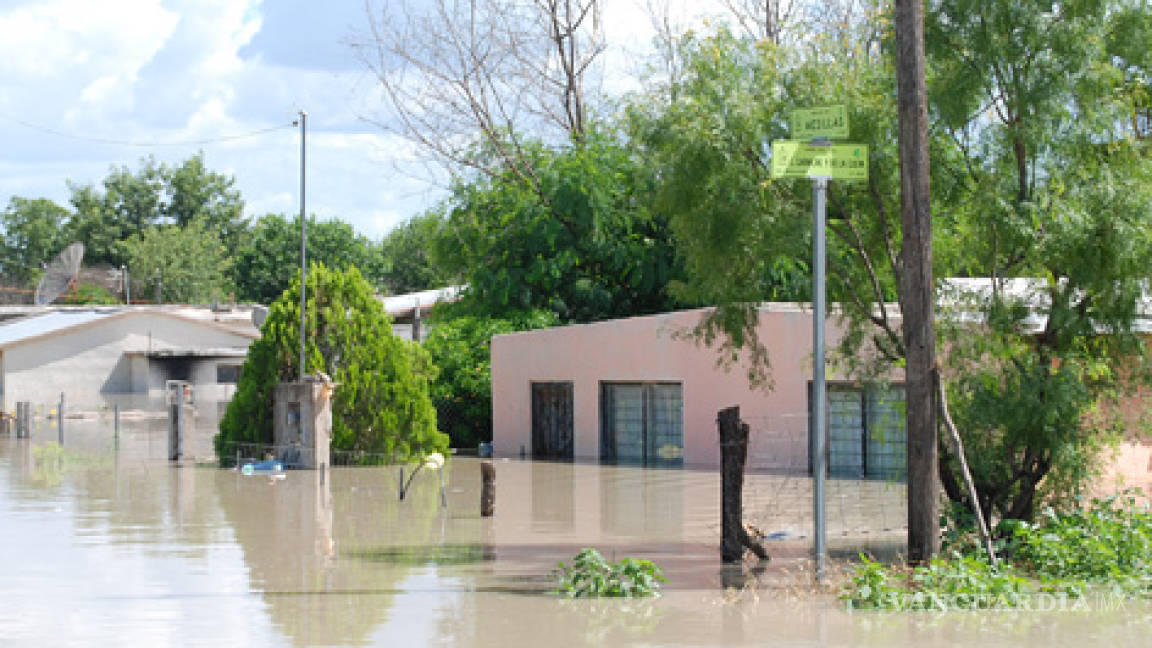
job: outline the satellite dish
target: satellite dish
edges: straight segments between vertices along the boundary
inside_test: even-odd
[[[75,242],[66,247],[60,254],[47,265],[35,293],[34,303],[39,306],[52,304],[63,292],[74,289],[85,250],[83,243]]]

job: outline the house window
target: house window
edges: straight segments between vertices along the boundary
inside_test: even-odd
[[[827,464],[829,476],[853,479],[867,478],[903,481],[907,473],[905,415],[905,391],[903,385],[893,384],[885,386],[830,383],[827,388]],[[811,413],[811,391],[809,398]]]
[[[218,364],[216,368],[216,382],[219,384],[233,384],[238,383],[241,371],[241,365],[237,364]]]
[[[660,466],[683,466],[682,388],[680,383],[639,383],[605,382],[601,384],[601,459],[606,462]]]

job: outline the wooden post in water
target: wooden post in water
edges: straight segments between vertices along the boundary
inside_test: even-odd
[[[494,512],[495,490],[495,469],[492,461],[483,461],[480,465],[482,484],[480,503],[480,513],[482,517],[491,517]]]
[[[63,392],[60,395],[60,399],[57,411],[58,433],[58,439],[59,445],[64,446],[64,420],[65,396]]]
[[[749,536],[743,524],[742,515],[742,490],[749,432],[749,426],[740,420],[738,407],[730,407],[718,412],[718,423],[721,451],[722,508],[721,531],[721,556],[723,563],[741,562],[745,548],[749,549],[762,560],[770,559],[766,550]]]

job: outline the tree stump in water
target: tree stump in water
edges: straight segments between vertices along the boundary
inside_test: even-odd
[[[482,517],[489,517],[493,515],[494,511],[495,489],[495,473],[494,464],[490,461],[483,461],[480,465],[482,483],[480,507],[480,512]]]
[[[742,520],[742,491],[749,433],[749,426],[739,420],[739,407],[731,407],[720,411],[717,418],[721,448],[722,516],[721,558],[724,563],[741,562],[745,548],[749,549],[763,561],[769,558],[765,549],[748,535]]]

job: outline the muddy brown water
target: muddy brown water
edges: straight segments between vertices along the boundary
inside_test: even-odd
[[[164,421],[127,420],[115,445],[106,420],[70,421],[63,452],[45,450],[56,430],[47,425],[26,441],[0,435],[0,646],[328,645],[469,646],[661,645],[928,646],[1131,646],[1152,644],[1152,608],[1143,603],[1100,597],[1072,606],[1049,600],[1028,611],[891,614],[846,611],[834,597],[801,593],[811,524],[808,480],[796,476],[748,475],[747,516],[771,537],[772,566],[738,591],[723,589],[742,575],[721,569],[718,560],[719,481],[713,472],[498,460],[496,516],[480,518],[478,460],[455,457],[445,469],[447,507],[441,506],[437,474],[420,473],[404,501],[398,500],[399,468],[337,468],[328,473],[290,471],[281,480],[211,467],[211,425],[202,425],[190,441],[190,459],[178,465],[164,461]],[[571,601],[549,594],[551,568],[588,545],[613,558],[633,555],[652,558],[670,579],[660,599]],[[830,482],[830,546],[841,553],[864,549],[898,552],[904,532],[902,486],[869,482]]]

